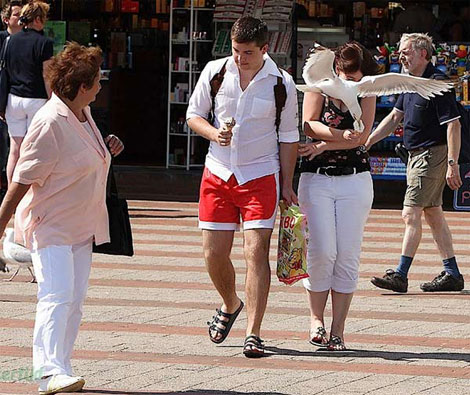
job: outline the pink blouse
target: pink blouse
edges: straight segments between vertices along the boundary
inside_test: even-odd
[[[18,206],[15,217],[15,241],[31,248],[39,249],[51,245],[74,245],[94,236],[96,244],[101,244],[109,241],[109,232],[108,215],[105,201],[107,177],[111,158],[102,137],[91,116],[89,106],[84,111],[95,136],[90,135],[74,114],[60,98],[53,94],[51,98],[36,114],[29,128],[20,150],[20,157],[14,172],[13,181],[22,184],[31,184],[30,188]]]

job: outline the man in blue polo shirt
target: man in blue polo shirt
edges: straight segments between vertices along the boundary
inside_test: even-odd
[[[402,254],[396,270],[388,269],[383,277],[373,277],[371,281],[375,286],[397,292],[407,292],[408,284],[407,275],[422,236],[422,212],[431,230],[443,262],[444,270],[430,282],[421,284],[421,289],[426,292],[445,291],[461,291],[464,287],[464,280],[458,269],[454,253],[451,234],[442,209],[442,194],[446,182],[452,190],[458,189],[462,183],[460,178],[458,161],[461,141],[459,115],[454,92],[448,92],[440,96],[427,100],[415,93],[407,93],[400,96],[393,110],[378,126],[368,139],[366,147],[371,146],[393,132],[403,119],[404,144],[410,153],[407,168],[407,186],[402,214],[405,224],[405,233],[402,246]],[[431,37],[425,33],[402,34],[400,42],[400,60],[404,67],[411,75],[427,78],[447,78],[430,63],[433,48]]]

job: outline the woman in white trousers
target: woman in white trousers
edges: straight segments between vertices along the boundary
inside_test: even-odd
[[[33,360],[35,375],[40,377],[39,393],[43,395],[81,390],[85,382],[83,378],[73,374],[70,358],[82,315],[82,307],[87,289],[92,257],[92,242],[99,244],[109,241],[108,216],[105,200],[107,178],[111,155],[118,155],[124,147],[116,136],[108,136],[104,141],[92,118],[88,105],[94,100],[100,89],[100,79],[101,49],[92,47],[88,48],[70,42],[63,51],[53,58],[46,72],[53,93],[51,98],[36,114],[21,147],[20,155],[11,184],[0,208],[0,234],[2,234],[15,209],[15,239],[30,249],[38,284],[36,320],[34,329]]]
[[[363,145],[371,130],[375,113],[375,97],[361,99],[362,119],[365,127],[362,135],[352,129],[354,120],[342,101],[314,93],[305,93],[303,107],[304,133],[308,136],[307,143],[300,145],[299,154],[303,157],[299,187],[299,203],[302,210],[306,214],[309,231],[309,241],[307,255],[309,278],[304,279],[304,285],[307,290],[311,316],[309,339],[312,344],[332,351],[345,350],[344,337],[345,322],[357,283],[363,230],[373,201],[373,189],[368,155]],[[360,43],[350,42],[336,49],[335,69],[341,78],[358,81],[365,75],[377,74],[377,65],[370,54]],[[332,322],[329,337],[325,328],[324,315],[325,306],[330,292],[332,303]]]

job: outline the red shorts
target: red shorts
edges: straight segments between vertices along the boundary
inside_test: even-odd
[[[205,167],[200,188],[199,211],[199,227],[208,230],[238,230],[241,216],[244,230],[265,228],[273,229],[276,216],[279,193],[279,179],[278,174],[272,174],[252,180],[240,186],[233,174],[227,182],[208,171]]]

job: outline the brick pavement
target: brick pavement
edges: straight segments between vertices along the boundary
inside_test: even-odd
[[[95,255],[82,327],[76,346],[73,363],[76,372],[88,380],[83,394],[189,394],[226,395],[251,394],[334,394],[338,395],[379,394],[470,394],[470,290],[459,293],[424,294],[419,289],[419,283],[434,277],[441,269],[430,231],[425,226],[423,240],[412,268],[408,295],[377,291],[369,282],[371,276],[383,273],[385,268],[394,266],[399,254],[403,227],[398,210],[373,210],[366,227],[361,264],[359,287],[352,304],[345,339],[351,351],[339,353],[319,351],[307,342],[309,315],[305,292],[300,284],[289,287],[281,285],[274,275],[263,330],[269,357],[259,360],[247,360],[241,353],[246,317],[243,311],[227,340],[218,347],[208,340],[206,323],[220,303],[205,271],[201,249],[201,235],[197,228],[197,206],[193,203],[130,201],[136,253],[133,258]],[[35,306],[35,285],[27,283],[27,273],[23,271],[14,283],[0,283],[0,379],[0,394],[36,394],[36,385],[27,380],[17,380],[30,368],[32,334]],[[453,232],[456,251],[463,272],[470,282],[470,214],[447,212],[446,216]],[[236,267],[238,289],[243,299],[244,268],[241,235],[237,234],[234,246],[233,260]],[[271,264],[274,269],[277,235],[273,236]],[[331,315],[328,305],[327,323]]]

